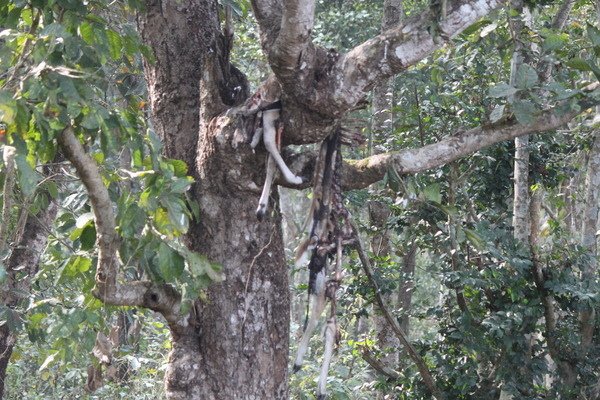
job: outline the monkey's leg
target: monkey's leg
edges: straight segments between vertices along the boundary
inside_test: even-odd
[[[278,150],[276,142],[276,133],[275,122],[279,117],[279,109],[264,110],[262,115],[263,121],[263,141],[267,150],[274,159],[287,182],[298,185],[302,183],[303,179],[292,173],[283,160]]]
[[[265,182],[263,188],[263,189],[256,212],[256,215],[259,220],[263,219],[267,211],[272,185],[275,175],[276,170],[276,166],[272,156],[269,154],[267,162]]]

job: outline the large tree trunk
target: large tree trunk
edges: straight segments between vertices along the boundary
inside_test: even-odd
[[[191,227],[185,239],[190,248],[207,256],[210,261],[221,264],[226,279],[222,283],[210,285],[201,300],[197,300],[189,322],[193,329],[173,329],[173,349],[170,355],[165,378],[167,397],[171,399],[286,399],[288,391],[287,382],[289,330],[289,302],[288,273],[284,258],[280,217],[276,201],[272,201],[273,215],[260,222],[256,219],[255,211],[264,177],[265,154],[264,149],[255,154],[247,143],[249,139],[236,131],[238,117],[224,117],[223,112],[240,101],[227,95],[235,92],[243,99],[247,93],[245,81],[227,61],[228,45],[220,33],[217,3],[197,0],[183,3],[169,1],[150,5],[139,17],[140,33],[155,52],[156,63],[145,65],[155,128],[164,142],[167,155],[187,162],[196,181],[192,196],[200,205],[200,217]],[[228,88],[242,88],[234,92]]]
[[[211,260],[222,264],[226,277],[223,283],[213,285],[206,291],[206,299],[198,302],[196,319],[198,337],[174,338],[174,351],[170,359],[167,377],[167,389],[172,398],[191,399],[287,399],[287,384],[289,309],[288,271],[285,265],[279,213],[275,211],[274,216],[258,223],[255,214],[257,192],[243,187],[244,183],[252,182],[258,160],[249,152],[238,152],[237,157],[231,151],[231,142],[226,138],[231,131],[220,126],[206,127],[199,148],[200,156],[198,160],[199,183],[194,194],[200,203],[201,215],[199,224],[194,226],[190,234],[193,249],[206,255]],[[185,383],[191,367],[197,375],[198,381],[191,385]],[[173,395],[176,389],[181,389],[178,395]]]
[[[204,186],[201,198],[203,217],[200,225],[196,226],[193,231],[196,250],[200,250],[212,260],[223,264],[226,279],[223,283],[211,286],[205,299],[198,304],[195,319],[197,336],[175,337],[166,377],[166,384],[169,397],[175,399],[245,399],[264,398],[279,399],[287,398],[287,380],[289,305],[287,277],[280,229],[272,224],[279,223],[279,217],[261,224],[257,223],[253,210],[256,199],[254,194],[231,191],[225,187],[208,189]],[[219,159],[206,160],[208,165],[222,166]]]

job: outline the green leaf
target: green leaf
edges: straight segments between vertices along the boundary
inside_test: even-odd
[[[60,269],[55,281],[55,284],[59,284],[61,282],[66,278],[73,278],[82,273],[88,271],[91,267],[92,263],[90,259],[86,257],[80,256],[72,256]]]
[[[497,122],[503,118],[505,109],[505,105],[496,105],[490,114],[490,120],[493,124]]]
[[[51,180],[46,182],[44,186],[48,193],[53,199],[57,199],[59,194],[58,187],[58,186],[55,181]]]
[[[96,232],[95,225],[91,224],[87,224],[83,229],[79,238],[81,245],[81,250],[87,251],[93,249],[95,245],[96,241]]]
[[[164,204],[167,209],[171,225],[180,233],[186,232],[188,228],[188,221],[186,213],[185,214],[186,208],[185,203],[180,199],[173,196],[169,196],[173,198],[164,202]]]
[[[587,26],[587,33],[588,37],[594,46],[600,46],[600,30],[594,26],[588,23]]]
[[[557,50],[563,47],[567,41],[568,37],[566,34],[560,34],[550,33],[545,39],[542,46],[544,51],[548,52]]]
[[[161,233],[166,234],[170,237],[172,237],[172,233],[170,230],[171,226],[168,212],[165,208],[159,207],[153,214],[154,223],[156,227]]]
[[[435,183],[429,185],[423,190],[423,194],[428,201],[439,204],[440,202],[441,204],[441,193],[439,184]]]
[[[204,256],[198,253],[187,251],[186,250],[185,257],[190,268],[190,271],[193,277],[200,277],[203,275],[208,275],[212,281],[216,282],[220,282],[224,280],[225,276],[220,273],[221,268],[219,265],[212,263]]]
[[[185,267],[184,258],[180,254],[164,243],[162,241],[158,249],[158,255],[157,253],[159,270],[162,277],[168,282],[172,282],[179,278],[183,272]]]
[[[538,82],[538,77],[537,73],[534,68],[527,64],[523,64],[517,69],[516,80],[516,87],[520,89],[529,89],[535,86]]]
[[[70,36],[70,35],[62,24],[53,22],[45,26],[40,33],[40,37],[48,37],[46,36],[61,37]]]
[[[470,35],[476,32],[481,28],[491,23],[491,21],[486,19],[477,22],[471,25],[465,29],[462,33],[464,35]]]
[[[22,154],[17,154],[15,158],[15,162],[17,166],[19,183],[21,189],[26,196],[30,196],[33,194],[40,179],[39,175],[37,174],[28,162],[26,157]]]
[[[439,68],[433,68],[431,71],[431,80],[438,85],[442,85],[444,82],[444,81],[442,76],[443,70]]]
[[[485,248],[485,242],[481,236],[480,236],[474,231],[470,229],[466,228],[464,228],[464,233],[467,238],[474,246],[476,248],[480,250],[484,250]]]
[[[89,111],[84,117],[80,125],[86,129],[93,130],[97,130],[100,126],[99,118],[98,117],[94,111]]]
[[[188,172],[188,167],[187,165],[184,161],[180,160],[172,159],[167,162],[173,166],[175,175],[178,177],[184,177],[186,176]]]
[[[0,91],[0,122],[7,124],[13,124],[17,111],[17,105],[15,100],[13,100],[12,95],[5,91]]]
[[[79,27],[79,32],[81,37],[87,44],[91,45],[94,43],[94,39],[95,37],[92,24],[88,23],[87,21],[83,21]]]
[[[188,191],[190,187],[194,180],[190,177],[186,177],[184,178],[173,178],[171,182],[170,192],[174,193],[184,193]]]
[[[501,83],[489,89],[489,94],[490,96],[495,98],[508,97],[513,95],[519,90],[512,86],[505,83]]]
[[[587,61],[582,58],[578,57],[574,57],[566,62],[566,65],[577,70],[582,71],[592,71],[592,69],[588,63]]]
[[[538,110],[532,102],[528,101],[516,101],[512,106],[513,111],[519,123],[524,124],[529,124],[534,122],[536,114]]]
[[[594,60],[590,60],[590,62],[589,63],[593,73],[598,81],[600,81],[600,69],[597,65]]]
[[[120,216],[120,220],[119,222],[121,234],[125,237],[135,237],[142,229],[145,226],[147,217],[145,213],[137,204],[133,203],[128,205],[124,213]]]
[[[122,45],[123,46],[121,37],[118,33],[110,29],[106,31],[108,43],[110,56],[115,60],[119,59],[121,56]]]

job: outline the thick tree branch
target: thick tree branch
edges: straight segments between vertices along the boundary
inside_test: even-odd
[[[376,83],[397,74],[420,61],[442,46],[444,41],[456,36],[479,19],[503,4],[504,0],[483,0],[467,1],[461,0],[448,5],[448,14],[438,25],[437,16],[428,11],[400,25],[388,30],[356,47],[339,59],[332,77],[331,102],[337,105],[338,109],[342,112],[357,104]]]
[[[58,141],[63,153],[76,170],[88,193],[94,215],[98,247],[98,260],[96,276],[96,286],[93,291],[95,296],[106,303],[119,306],[137,306],[146,307],[159,312],[172,324],[179,321],[179,295],[170,285],[158,285],[151,282],[135,282],[127,284],[121,284],[117,282],[118,262],[116,254],[118,242],[113,206],[97,165],[95,161],[87,154],[74,132],[72,127],[66,127],[58,137]]]
[[[382,179],[390,168],[395,168],[399,174],[410,174],[420,172],[443,165],[499,142],[528,134],[553,130],[562,126],[593,105],[592,102],[586,101],[580,104],[580,109],[572,110],[558,115],[557,110],[551,109],[540,114],[532,123],[524,125],[518,124],[514,118],[494,124],[475,128],[457,133],[436,143],[424,146],[417,149],[408,149],[397,152],[386,153],[372,156],[361,160],[347,160],[343,170],[343,186],[347,189],[354,189],[363,188]]]
[[[265,54],[268,54],[270,49],[277,37],[281,26],[282,10],[282,0],[251,0],[251,2],[255,17],[259,26],[261,43],[262,48]]]
[[[98,237],[99,255],[96,280],[110,291],[116,286],[117,264],[116,256],[117,240],[115,221],[112,204],[96,163],[85,151],[71,127],[66,127],[58,137],[58,142],[65,156],[75,168],[88,193],[95,218],[95,225]],[[111,292],[106,294],[111,297]]]
[[[280,81],[284,84],[297,75],[297,71],[301,71],[303,69],[302,65],[298,65],[299,60],[311,42],[310,36],[314,23],[314,11],[315,7],[314,0],[283,0],[283,12],[279,34],[270,53],[273,68]]]

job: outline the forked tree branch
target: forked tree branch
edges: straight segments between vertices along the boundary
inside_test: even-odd
[[[69,126],[62,131],[57,140],[63,153],[73,166],[87,191],[94,215],[98,249],[98,261],[96,275],[96,286],[93,291],[94,295],[105,303],[120,306],[139,306],[148,308],[161,313],[172,324],[179,321],[180,295],[169,285],[143,281],[122,284],[117,281],[118,268],[119,264],[116,253],[118,246],[118,239],[112,203],[96,162],[86,153],[81,143],[75,135],[73,128]]]

